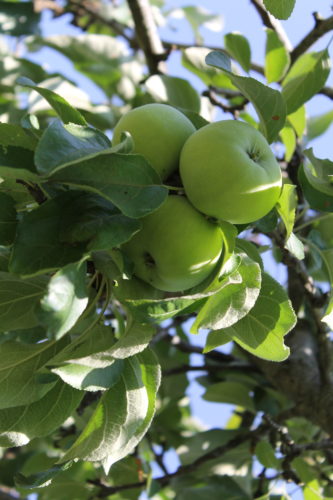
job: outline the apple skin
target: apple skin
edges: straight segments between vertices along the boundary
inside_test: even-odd
[[[201,283],[214,269],[221,254],[223,245],[222,232],[219,226],[209,221],[190,204],[186,198],[176,195],[170,195],[166,200],[156,211],[141,219],[143,227],[131,240],[122,246],[124,253],[134,264],[134,275],[158,289],[169,292],[177,292],[189,289]]]
[[[245,224],[258,220],[267,214],[275,205],[279,197],[282,184],[281,170],[264,136],[253,127],[246,123],[233,120],[226,120],[209,124],[203,127],[190,136],[183,147],[180,159],[180,174],[187,197],[196,208],[204,214],[236,224]]]
[[[112,138],[113,145],[119,144],[121,139],[121,133],[126,131],[130,132],[134,142],[134,153],[143,155],[164,181],[174,171],[178,168],[180,152],[186,140],[196,129],[190,120],[182,113],[169,105],[157,103],[151,103],[133,109],[121,117],[114,130],[113,140]]]

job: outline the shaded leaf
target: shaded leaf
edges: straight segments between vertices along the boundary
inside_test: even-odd
[[[17,80],[17,84],[34,90],[44,97],[50,105],[55,111],[64,123],[72,123],[85,126],[87,124],[85,119],[78,110],[73,107],[62,97],[51,90],[41,87],[37,85],[31,80],[25,77],[21,77]]]
[[[96,192],[113,203],[128,217],[139,218],[158,208],[165,199],[168,193],[168,189],[161,185],[158,175],[142,156],[131,154],[101,153],[98,158],[84,161],[69,166],[56,172],[50,177],[51,181],[59,182],[90,191]]]
[[[304,196],[308,202],[311,208],[322,211],[327,212],[333,212],[333,195],[326,194],[320,190],[316,189],[310,182],[308,178],[309,174],[309,170],[305,170],[304,164],[298,169],[298,177]]]
[[[15,203],[13,199],[9,196],[1,192],[0,193],[0,244],[4,246],[10,245],[13,241],[15,236],[17,222],[16,217]]]
[[[169,75],[152,75],[144,82],[149,94],[153,97],[155,101],[166,103],[179,108],[199,112],[201,107],[200,98],[197,92],[187,80],[181,78],[168,76]]]
[[[45,292],[47,282],[45,277],[40,277],[28,279],[23,279],[6,272],[0,272],[0,332],[33,327],[39,323],[34,309]]]
[[[18,226],[10,263],[10,271],[19,274],[27,276],[60,268],[70,263],[75,262],[81,259],[85,251],[85,244],[80,244],[72,245],[62,241],[60,237],[63,225],[68,213],[71,213],[71,208],[76,199],[81,196],[80,192],[65,192],[53,199],[49,200],[30,212],[24,215]]]
[[[309,182],[313,188],[326,194],[333,197],[333,162],[327,159],[320,159],[316,157],[313,153],[313,149],[311,148],[304,151],[304,153],[311,162],[311,165],[303,164],[304,172]]]
[[[231,82],[228,76],[215,68],[206,64],[205,58],[211,51],[211,49],[204,47],[190,47],[183,50],[182,57],[182,63],[184,67],[196,75],[207,85],[213,85],[222,88],[237,90],[237,89]]]
[[[38,181],[39,177],[34,165],[34,156],[32,151],[21,147],[11,146],[2,146],[0,149],[0,176],[6,179],[14,179],[14,180],[18,179],[26,181]]]
[[[246,387],[246,385],[239,382],[229,381],[220,382],[210,385],[202,396],[204,400],[208,401],[231,404],[243,407],[251,411],[255,411],[254,403],[249,393],[249,387]]]
[[[72,466],[72,462],[67,462],[61,465],[56,465],[49,469],[29,476],[25,476],[19,473],[15,477],[15,482],[17,486],[21,488],[28,489],[43,488],[49,485],[56,476],[63,471],[67,470]]]
[[[34,6],[33,2],[23,2],[13,3],[6,1],[2,1],[0,4],[0,33],[13,36],[17,36],[34,34],[38,34],[39,32],[40,13],[35,12]]]
[[[26,444],[32,439],[39,437],[48,435],[62,424],[71,414],[79,404],[83,396],[83,392],[77,391],[59,381],[58,383],[39,400],[26,406],[21,406],[0,410],[0,445],[4,447],[21,446]]]
[[[207,64],[218,67],[223,71],[227,73],[233,83],[241,92],[254,106],[260,119],[260,126],[268,142],[272,142],[276,137],[278,133],[284,125],[286,117],[286,110],[284,101],[280,92],[272,89],[264,85],[255,79],[248,77],[241,77],[231,72],[231,65],[230,60],[222,51],[212,51],[206,57]]]
[[[84,158],[96,156],[101,151],[111,147],[111,142],[104,134],[99,131],[87,126],[78,125],[71,123],[67,125],[63,124],[60,120],[53,120],[44,132],[38,144],[35,154],[36,167],[41,174],[47,175],[55,171],[56,169]]]
[[[9,408],[29,404],[40,399],[53,387],[58,379],[52,375],[43,377],[43,374],[39,372],[45,365],[64,345],[63,343],[58,343],[46,341],[38,344],[25,344],[18,342],[8,341],[0,345],[0,381],[2,389],[0,395],[0,408]]]
[[[250,45],[246,37],[241,34],[237,32],[233,32],[225,35],[224,38],[224,43],[226,48],[229,53],[241,66],[248,73],[250,69],[251,57],[251,52]]]
[[[260,440],[257,444],[255,448],[255,454],[260,463],[265,467],[270,468],[279,469],[279,461],[275,455],[275,450],[269,442],[264,440]]]
[[[85,242],[89,251],[94,250],[107,250],[120,245],[129,240],[141,227],[141,222],[137,219],[133,219],[121,214],[117,208],[109,201],[96,194],[87,192],[81,192],[81,195],[74,197],[71,206],[71,212],[67,214],[66,218],[63,223],[59,237],[61,241],[71,244],[75,244]]]

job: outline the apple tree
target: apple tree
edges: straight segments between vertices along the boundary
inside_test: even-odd
[[[304,32],[296,45],[290,43],[285,21],[297,15],[301,0],[239,0],[239,15],[257,21],[263,41],[260,60],[253,56],[254,39],[222,28],[223,2],[216,2],[216,13],[194,5],[174,6],[166,0],[9,0],[0,2],[1,57],[0,142],[0,499],[25,498],[32,492],[40,500],[109,498],[113,500],[155,499],[289,499],[295,492],[306,500],[333,498],[333,384],[331,368],[333,316],[333,162],[316,154],[316,144],[327,132],[333,118],[329,52],[333,15],[316,13],[304,20]],[[196,383],[202,399],[222,422],[210,428],[198,419],[188,396]],[[219,45],[212,47],[206,40],[210,29],[219,30]],[[311,113],[319,99],[324,111]],[[88,84],[101,98],[82,90]],[[64,67],[53,63],[60,53]],[[177,42],[179,30],[186,34]]]

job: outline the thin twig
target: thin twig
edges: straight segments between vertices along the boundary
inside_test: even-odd
[[[318,13],[314,13],[315,24],[313,28],[298,44],[290,53],[292,63],[308,50],[314,43],[328,32],[333,30],[333,15],[326,19],[321,18]]]
[[[287,35],[280,22],[269,13],[265,8],[262,0],[250,0],[252,4],[258,13],[264,25],[269,28],[275,31],[276,34],[287,50],[288,52],[292,52],[292,45]]]

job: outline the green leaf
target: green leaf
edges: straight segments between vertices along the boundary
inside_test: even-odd
[[[310,182],[308,178],[309,174],[309,169],[305,170],[305,166],[304,164],[299,167],[298,173],[298,177],[304,196],[308,202],[311,208],[322,211],[327,212],[333,212],[333,196],[325,193],[315,188]],[[311,177],[311,181],[315,183],[316,179],[310,172],[311,176],[314,177],[314,181]]]
[[[114,214],[114,215],[100,219],[99,218],[98,224],[95,230],[98,230],[97,234],[93,237],[88,246],[88,250],[92,251],[101,250],[106,250],[117,247],[126,242],[129,241],[132,236],[141,229],[141,223],[137,219],[133,219],[120,214]]]
[[[94,159],[83,161],[77,164],[70,165],[56,172],[50,177],[51,181],[58,182],[97,193],[112,202],[128,217],[139,218],[158,208],[167,197],[168,189],[160,184],[160,179],[154,170],[141,155],[129,154],[103,154],[99,155],[98,160]]]
[[[304,488],[303,489],[303,496],[304,500],[329,500],[323,493],[323,489],[318,479],[313,479],[312,481],[308,482]]]
[[[285,126],[284,126],[280,132],[280,136],[285,147],[285,149],[284,158],[286,162],[289,162],[293,155],[296,148],[297,143],[296,140],[296,135],[293,127],[287,122]]]
[[[13,241],[15,236],[17,222],[16,217],[15,203],[13,199],[9,196],[5,194],[0,192],[0,244],[4,246],[10,245]]]
[[[39,32],[40,13],[35,12],[34,6],[34,2],[25,2],[13,3],[6,1],[1,1],[0,6],[1,17],[0,24],[0,33],[18,37],[25,35],[38,34]]]
[[[38,344],[25,344],[18,342],[10,341],[0,344],[0,381],[2,389],[0,395],[0,409],[8,408],[30,404],[42,398],[54,385],[57,379],[55,376],[44,376],[40,371],[46,364],[64,345],[63,343],[58,343],[46,341]]]
[[[80,244],[72,245],[65,242],[60,238],[63,225],[68,213],[71,213],[71,208],[76,199],[81,196],[81,192],[65,192],[53,199],[49,200],[30,212],[24,215],[18,226],[10,263],[10,271],[16,274],[20,274],[26,276],[61,268],[70,263],[75,262],[81,259],[85,251],[85,244]]]
[[[203,328],[209,328],[215,330],[229,327],[248,314],[254,305],[259,295],[261,283],[261,270],[259,264],[253,261],[245,254],[241,254],[241,263],[235,272],[230,275],[224,280],[224,284],[218,292],[207,299],[204,305],[200,310],[191,328],[191,333],[197,333],[198,329]]]
[[[80,360],[76,360],[75,363],[67,363],[61,366],[52,369],[51,371],[57,375],[67,384],[76,389],[94,392],[101,391],[109,389],[117,384],[122,374],[124,366],[122,360],[114,361],[107,366],[103,367],[95,367],[93,361],[89,359],[89,364],[84,364],[80,364]],[[88,359],[83,360],[88,363]]]
[[[0,123],[0,144],[5,147],[9,146],[13,146],[20,147],[25,149],[34,150],[35,148],[36,140],[33,136],[29,136],[21,126],[7,123]]]
[[[72,466],[72,462],[66,462],[65,464],[59,465],[55,465],[54,467],[26,477],[22,474],[18,473],[15,477],[15,482],[17,486],[21,488],[28,489],[43,488],[49,485],[56,476],[60,473],[68,469]]]
[[[86,282],[86,262],[80,262],[78,263],[68,264],[52,276],[48,284],[46,293],[41,300],[38,308],[36,312],[40,322],[46,329],[47,335],[49,339],[57,340],[67,333],[75,324],[85,309],[88,303],[88,296]]]
[[[35,154],[35,161],[37,169],[42,175],[49,175],[59,168],[88,157],[95,157],[99,152],[111,147],[111,141],[101,132],[88,126],[76,125],[72,123],[65,125],[59,120],[53,120],[43,134],[38,144]]]
[[[306,109],[304,104],[303,106],[299,107],[296,111],[290,114],[288,114],[287,119],[294,129],[296,133],[298,138],[302,138],[303,134],[304,134],[307,127],[306,113]]]
[[[248,41],[246,37],[241,34],[237,32],[233,32],[225,35],[224,40],[225,47],[231,56],[240,64],[244,71],[249,72],[250,68],[251,60],[251,49]]]
[[[331,331],[332,329],[333,331],[333,297],[331,296],[329,303],[325,311],[325,315],[323,316],[322,321],[327,324]],[[333,282],[333,268],[331,271],[332,274],[331,278],[331,282]]]
[[[333,197],[333,162],[327,159],[320,159],[314,156],[312,147],[304,151],[304,153],[311,163],[311,167],[306,164],[303,165],[304,172],[309,182],[313,188],[326,194]]]
[[[300,260],[304,259],[305,255],[304,245],[303,244],[301,240],[293,233],[291,233],[285,244],[285,248],[293,255],[298,259]]]
[[[9,331],[22,328],[30,328],[34,326],[39,322],[35,313],[35,308],[45,291],[46,283],[45,277],[40,277],[28,279],[23,279],[6,272],[0,272],[0,331]]]
[[[333,111],[328,111],[328,112],[318,115],[310,117],[307,122],[306,141],[306,143],[320,136],[326,132],[331,125],[333,120]]]
[[[277,82],[281,80],[284,76],[289,68],[290,62],[290,56],[288,51],[285,46],[281,41],[276,32],[272,29],[266,28],[266,44],[265,65],[264,70],[267,83]]]
[[[212,30],[220,32],[222,28],[222,24],[221,17],[217,15],[211,13],[203,7],[199,6],[192,6],[188,6],[177,9],[177,12],[184,14],[192,29],[195,37],[196,41],[200,43],[203,41],[199,31],[200,27],[205,27]]]
[[[209,477],[206,482],[201,482],[197,485],[192,487],[185,487],[182,485],[179,486],[179,491],[176,496],[177,500],[218,500],[222,499],[239,500],[250,500],[250,497],[238,483],[236,479],[235,480],[229,475],[225,474],[225,475]]]
[[[128,357],[138,354],[144,350],[148,345],[156,331],[155,326],[148,324],[142,324],[132,321],[123,334],[108,351],[104,351],[103,358],[111,356],[112,358],[119,359],[125,359]]]
[[[317,93],[322,89],[330,73],[330,60],[328,50],[322,50],[324,51],[308,53],[301,55],[291,67],[282,83],[282,95],[285,100],[288,114],[295,111]]]
[[[3,271],[8,272],[8,264],[9,260],[10,252],[9,248],[8,248],[1,246],[0,247],[0,271]],[[1,288],[1,277],[0,279],[0,290]],[[1,304],[0,306],[0,311],[1,309]]]
[[[50,47],[66,56],[74,65],[75,69],[84,74],[103,89],[110,98],[116,93],[128,99],[134,97],[136,89],[143,77],[142,67],[137,60],[133,60],[129,57],[126,45],[120,40],[110,35],[109,30],[107,34],[91,33],[83,33],[72,35],[62,34],[49,36],[41,38],[37,37],[30,37],[28,41],[28,47],[34,51],[46,46]]]
[[[231,82],[229,76],[228,76],[212,66],[207,66],[205,59],[207,55],[212,51],[208,48],[202,47],[190,47],[182,51],[182,63],[184,67],[196,75],[207,85],[213,85],[217,87],[235,90],[238,90]]]
[[[36,437],[46,436],[59,427],[71,414],[79,404],[83,396],[83,392],[75,390],[59,381],[47,394],[37,401],[26,406],[21,406],[0,410],[0,444],[2,447],[23,446]]]
[[[99,323],[91,324],[96,318],[87,317],[80,320],[74,327],[71,332],[73,335],[70,343],[65,346],[57,355],[52,358],[52,363],[48,364],[53,367],[64,364],[68,362],[82,364],[87,366],[104,367],[114,362],[114,358],[110,359],[105,354],[106,362],[103,358],[104,353],[108,351],[115,343],[112,327]],[[95,352],[102,356],[99,358],[94,356]]]
[[[86,242],[88,250],[107,250],[120,245],[129,240],[141,227],[141,222],[137,219],[133,219],[122,215],[116,207],[109,201],[93,193],[85,192],[81,192],[81,194],[76,196],[71,205],[71,212],[67,214],[66,218],[63,223],[59,237],[61,241],[74,245],[80,242]]]
[[[207,339],[207,345],[204,352],[208,352],[221,343],[221,339],[225,335],[255,356],[272,361],[283,361],[289,356],[289,349],[284,343],[283,337],[293,328],[296,322],[296,317],[285,290],[271,277],[265,272],[262,277],[262,285],[260,294],[255,305],[246,316],[237,323],[230,327],[219,331],[214,331],[210,333]]]
[[[152,75],[145,81],[145,85],[150,95],[158,102],[166,103],[179,108],[193,111],[199,113],[201,105],[199,96],[197,92],[187,80],[181,78],[168,76],[169,75]]]
[[[284,125],[286,117],[286,110],[284,101],[280,92],[272,89],[264,85],[255,79],[248,77],[241,77],[232,73],[230,60],[222,51],[212,51],[206,57],[206,63],[219,68],[229,76],[232,82],[241,92],[254,106],[260,119],[260,126],[268,142],[272,142]]]
[[[254,403],[249,393],[249,387],[241,383],[232,381],[225,381],[216,383],[209,386],[203,396],[202,396],[204,400],[209,401],[222,403],[226,403],[242,407],[251,411],[255,411]]]
[[[120,380],[101,397],[95,410],[82,433],[60,461],[67,461],[73,458],[80,458],[84,460],[103,461],[104,468],[107,472],[113,463],[130,453],[142,438],[149,426],[154,413],[156,393],[160,378],[159,369],[155,357],[147,350],[140,354],[124,361],[124,369]]]
[[[21,147],[11,146],[2,146],[0,149],[0,176],[4,179],[15,179],[13,180],[19,179],[25,181],[38,181],[39,177],[34,165],[34,156],[32,151]]]
[[[275,450],[269,442],[265,440],[260,440],[257,444],[255,448],[255,454],[257,458],[262,465],[267,468],[279,469],[279,461],[275,455]]]
[[[57,114],[61,120],[65,123],[72,123],[84,126],[88,125],[85,119],[78,110],[73,107],[62,97],[51,90],[41,87],[37,85],[31,80],[25,77],[21,77],[17,80],[17,84],[31,89],[39,93],[43,97],[44,97]]]
[[[294,227],[296,210],[297,206],[296,185],[288,184],[287,183],[283,185],[281,193],[277,203],[276,208],[285,226],[286,230],[286,241],[290,236]]]
[[[185,313],[196,311],[206,298],[211,296],[220,290],[224,285],[221,279],[221,275],[225,276],[232,273],[239,264],[238,259],[234,258],[230,258],[226,263],[223,256],[213,272],[208,278],[198,285],[187,291],[186,295],[182,295],[176,294],[172,297],[165,297],[164,293],[152,287],[141,280],[134,277],[130,280],[118,280],[118,286],[114,288],[114,292],[119,301],[128,307],[135,318],[141,322],[146,322],[148,317],[154,321],[162,321],[178,315],[182,311]],[[225,226],[230,230],[225,239],[228,243],[225,248],[229,248],[226,257],[230,257],[229,252],[234,246],[236,231],[235,227],[231,224],[225,222]]]
[[[289,18],[294,8],[296,1],[297,0],[279,0],[278,2],[275,0],[263,0],[266,8],[274,17],[285,20]]]

